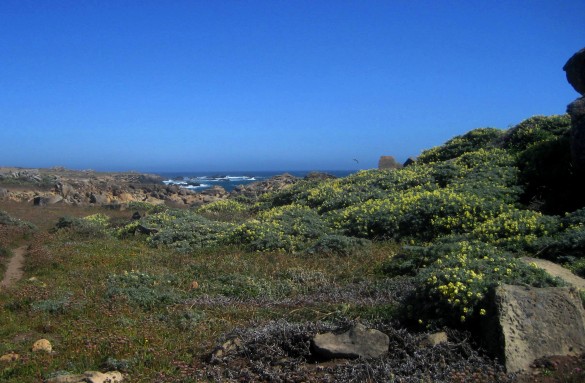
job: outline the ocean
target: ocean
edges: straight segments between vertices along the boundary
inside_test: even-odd
[[[187,189],[199,191],[212,187],[216,185],[223,187],[226,191],[231,192],[235,187],[258,181],[262,181],[275,176],[287,173],[300,178],[304,177],[313,171],[286,171],[235,171],[213,172],[158,172],[157,174],[163,177],[165,185],[178,185]],[[337,170],[333,171],[320,171],[318,172],[326,173],[339,177],[344,177],[356,172],[356,170]]]

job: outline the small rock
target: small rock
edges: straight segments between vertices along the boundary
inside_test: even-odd
[[[424,347],[432,347],[443,343],[447,343],[448,339],[447,334],[444,332],[438,332],[436,333],[430,334],[425,337],[421,342],[420,345]]]
[[[56,377],[48,379],[45,383],[115,383],[122,382],[124,378],[122,374],[118,371],[114,371],[103,373],[96,371],[88,371],[81,374],[70,374],[60,375]]]
[[[40,339],[35,342],[32,347],[32,351],[35,352],[42,352],[51,353],[52,351],[52,346],[50,342],[46,339]]]
[[[374,329],[367,329],[363,324],[357,324],[344,333],[338,334],[331,333],[317,334],[313,339],[313,349],[316,356],[326,359],[342,358],[375,357],[381,356],[388,351],[389,343],[389,338],[386,334]]]
[[[12,352],[1,356],[0,357],[0,362],[12,362],[17,361],[20,357],[20,355]]]
[[[411,166],[412,165],[416,163],[416,158],[414,157],[410,157],[403,163],[403,167]]]
[[[228,340],[214,350],[211,355],[211,362],[214,363],[220,359],[226,354],[232,351],[236,351],[242,344],[240,338],[238,338]]]

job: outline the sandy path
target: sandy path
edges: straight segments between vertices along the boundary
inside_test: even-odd
[[[13,251],[13,256],[10,260],[7,267],[4,277],[0,283],[0,287],[9,287],[20,279],[23,275],[22,269],[24,262],[24,257],[27,250],[27,246],[21,246]]]

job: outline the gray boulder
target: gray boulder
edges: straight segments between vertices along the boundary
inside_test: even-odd
[[[573,164],[578,172],[585,173],[585,97],[581,97],[568,105],[567,112],[571,118],[571,153]],[[568,81],[578,93],[585,96],[585,47],[573,55],[567,62],[563,68],[566,73]]]
[[[338,358],[351,359],[361,357],[365,358],[378,357],[387,352],[389,347],[389,338],[386,334],[374,329],[367,329],[363,324],[357,324],[341,334],[330,333],[318,334],[312,339],[313,352],[315,356],[326,360]]]
[[[62,201],[63,197],[56,195],[52,196],[38,196],[33,199],[33,202],[34,206],[42,206],[51,205]]]
[[[579,51],[572,56],[567,62],[564,66],[563,69],[566,73],[567,80],[573,87],[576,91],[582,95],[585,95],[585,48]]]
[[[109,201],[108,200],[106,196],[101,194],[91,193],[89,198],[89,202],[93,204],[105,204]]]
[[[4,188],[0,188],[0,199],[8,197],[9,194],[8,190]]]
[[[571,118],[571,155],[575,168],[581,172],[585,172],[585,97],[581,97],[568,105],[567,112]]]
[[[535,360],[544,356],[559,355],[577,355],[585,352],[585,311],[578,293],[574,290],[567,288],[534,288],[518,286],[503,285],[497,287],[493,295],[493,306],[490,311],[494,313],[482,323],[483,329],[484,346],[503,362],[508,372],[517,372],[528,369]]]

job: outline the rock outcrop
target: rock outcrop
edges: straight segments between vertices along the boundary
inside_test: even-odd
[[[581,175],[585,174],[585,97],[581,97],[568,105],[567,112],[571,118],[571,154],[574,167]],[[582,49],[571,57],[562,69],[565,70],[568,81],[578,93],[585,96],[585,49]]]
[[[242,196],[249,199],[255,200],[260,196],[267,193],[282,190],[298,182],[299,178],[287,173],[270,178],[264,181],[254,182],[247,185],[242,185],[235,188],[231,193],[231,197],[237,197]]]
[[[166,203],[176,206],[188,206],[207,203],[227,198],[228,194],[222,187],[215,187],[200,193],[173,185],[163,185],[161,177],[156,175],[132,173],[101,173],[90,171],[74,171],[61,168],[40,169],[0,168],[0,199],[18,202],[27,202],[39,206],[45,206],[60,203],[72,205],[96,205],[120,207],[131,202],[146,202],[152,204],[159,204]]]
[[[389,338],[386,334],[374,329],[367,329],[363,324],[357,324],[341,334],[330,333],[318,334],[312,340],[313,352],[316,357],[327,360],[337,358],[352,359],[360,357],[367,358],[378,357],[389,351]]]
[[[585,352],[585,311],[579,295],[575,290],[567,288],[532,288],[519,286],[503,285],[495,289],[492,310],[495,314],[485,319],[482,334],[484,338],[484,346],[504,362],[507,372],[517,372],[529,369],[530,365],[537,359],[545,356],[556,355],[577,355]]]
[[[402,165],[396,161],[394,157],[392,156],[381,156],[378,163],[378,169],[398,169],[402,167]]]
[[[573,87],[576,91],[582,95],[585,95],[585,48],[579,51],[572,56],[567,62],[564,66],[563,69],[566,73],[567,80]]]

